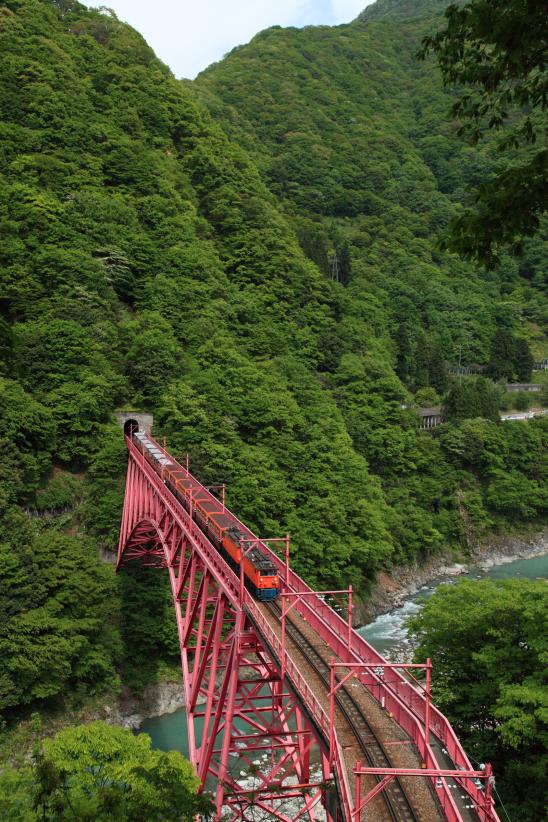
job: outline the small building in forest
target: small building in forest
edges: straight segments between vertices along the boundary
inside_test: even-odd
[[[506,392],[540,392],[542,388],[541,384],[529,383],[507,383],[505,387]]]
[[[419,422],[419,428],[424,429],[428,429],[433,428],[442,423],[442,411],[441,406],[434,406],[430,407],[418,408],[417,411],[420,421]]]

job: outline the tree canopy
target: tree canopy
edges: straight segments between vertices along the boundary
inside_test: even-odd
[[[445,84],[457,89],[457,98],[452,107],[452,113],[460,125],[460,132],[476,143],[491,129],[503,131],[498,146],[507,161],[477,188],[475,208],[466,210],[452,220],[449,247],[464,255],[492,266],[500,248],[537,232],[548,205],[548,149],[546,145],[547,118],[544,114],[548,103],[547,43],[548,11],[544,0],[472,0],[463,4],[452,3],[445,11],[446,27],[423,41],[422,56],[435,53]],[[528,149],[517,156],[514,149],[524,146]]]
[[[191,765],[175,750],[167,753],[151,749],[150,737],[145,734],[134,735],[131,731],[96,722],[62,730],[55,738],[45,741],[42,748],[35,752],[32,765],[25,765],[17,770],[7,769],[0,773],[0,797],[3,821],[28,822],[43,820],[103,820],[107,822],[139,822],[143,820],[176,820],[192,822],[198,813],[205,819],[212,806],[208,798],[196,795],[199,783]]]
[[[28,709],[44,709],[127,684],[138,690],[178,657],[166,577],[133,572],[116,577],[103,561],[117,544],[127,455],[113,413],[120,408],[153,412],[155,431],[208,484],[226,483],[228,505],[259,534],[292,532],[294,568],[317,586],[341,588],[351,583],[364,599],[378,571],[450,550],[462,550],[495,528],[534,526],[546,515],[546,419],[497,424],[494,380],[517,378],[544,352],[548,301],[544,282],[546,246],[541,236],[529,241],[522,262],[505,255],[491,274],[438,249],[437,240],[474,181],[487,179],[497,160],[488,138],[475,149],[462,143],[445,124],[447,98],[435,65],[417,63],[416,50],[441,13],[441,0],[379,2],[350,26],[266,30],[192,82],[178,82],[135,31],[107,11],[90,9],[72,0],[6,0],[0,10],[0,263],[2,274],[0,340],[1,544],[0,708],[9,727]],[[457,401],[451,368],[460,360],[486,368],[486,378]],[[420,431],[416,408],[421,402],[452,405],[456,411],[434,433]]]
[[[548,760],[548,696],[546,686],[546,664],[548,660],[548,589],[545,581],[512,580],[494,581],[486,579],[479,581],[462,580],[453,585],[441,585],[433,596],[425,601],[418,614],[410,618],[408,626],[419,642],[414,658],[422,663],[430,656],[434,667],[433,696],[436,703],[454,725],[469,752],[477,761],[493,763],[497,777],[497,786],[510,816],[528,822],[543,818]]]

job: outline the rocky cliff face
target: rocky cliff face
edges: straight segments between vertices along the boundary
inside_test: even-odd
[[[381,614],[387,613],[403,605],[405,601],[412,597],[425,585],[437,578],[457,576],[466,573],[470,565],[478,565],[485,570],[497,565],[548,553],[548,528],[543,531],[523,536],[508,536],[502,535],[492,536],[474,547],[468,556],[456,559],[455,555],[446,554],[432,559],[427,563],[411,565],[393,570],[390,574],[380,573],[368,599],[356,604],[354,611],[355,626],[361,626],[369,623]]]
[[[144,720],[171,713],[185,706],[182,682],[162,682],[146,685],[142,697],[132,696],[126,688],[115,706],[105,706],[103,710],[104,718],[110,723],[133,729],[138,729]]]

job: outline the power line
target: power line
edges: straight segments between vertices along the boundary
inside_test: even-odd
[[[499,802],[508,820],[508,822],[512,822],[512,821],[508,813],[496,788],[495,784],[492,785],[493,789],[497,796]]]
[[[497,796],[499,802],[507,818],[508,822],[512,822],[512,821],[497,790],[495,781],[492,782],[492,787]],[[470,761],[477,767],[481,767],[480,763],[472,757],[470,755]]]

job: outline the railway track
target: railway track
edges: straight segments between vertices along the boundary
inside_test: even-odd
[[[353,731],[359,746],[369,767],[392,767],[383,745],[367,720],[362,709],[351,693],[347,686],[343,685],[337,691],[335,697],[337,705],[344,715]],[[330,667],[323,657],[291,619],[287,616],[285,630],[316,672],[329,692],[331,680]],[[383,791],[381,795],[384,801],[389,815],[393,822],[420,822],[420,818],[416,815],[400,780],[393,780]],[[277,603],[267,603],[267,608],[279,621],[281,617],[281,609]]]

